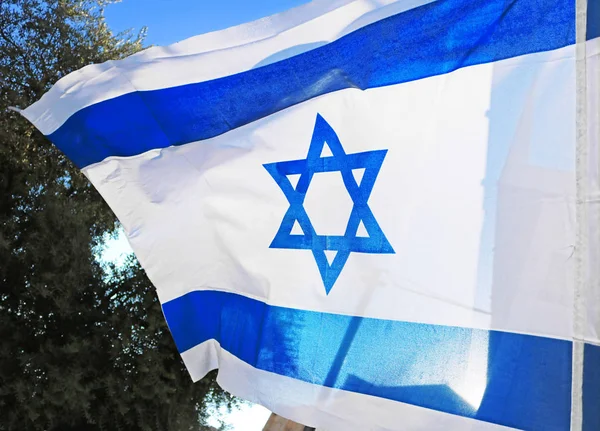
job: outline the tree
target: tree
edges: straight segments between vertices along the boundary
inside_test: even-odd
[[[102,9],[106,1],[76,0],[0,0],[0,430],[95,430],[202,429],[201,419],[206,417],[208,404],[232,401],[215,384],[214,375],[193,385],[184,368],[167,329],[154,289],[137,263],[132,258],[125,267],[106,272],[95,258],[104,234],[115,230],[114,216],[95,190],[69,160],[9,106],[25,107],[37,100],[61,77],[86,65],[124,57],[142,49],[144,35],[112,34],[104,21]]]

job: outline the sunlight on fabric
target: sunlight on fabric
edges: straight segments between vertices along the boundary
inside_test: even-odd
[[[461,331],[454,337],[422,347],[422,351],[419,359],[412,362],[410,369],[401,379],[399,387],[411,387],[415,390],[431,390],[430,394],[435,393],[445,399],[444,404],[456,406],[460,409],[466,409],[472,414],[476,414],[482,402],[488,382],[489,352],[489,331],[474,330],[467,332]],[[449,391],[444,390],[445,386]]]
[[[453,391],[468,403],[476,410],[480,407],[485,391],[487,384],[488,356],[489,344],[489,332],[485,331],[475,331],[472,333],[471,348],[469,354],[467,366],[463,378],[450,382],[449,386]]]

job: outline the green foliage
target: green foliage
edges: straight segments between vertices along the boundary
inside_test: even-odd
[[[106,1],[74,0],[0,0],[0,430],[172,430],[203,429],[201,419],[206,418],[208,405],[232,401],[215,384],[213,375],[193,385],[169,335],[153,287],[133,258],[124,268],[113,268],[110,278],[94,258],[104,233],[115,230],[114,216],[86,178],[54,147],[25,120],[7,107],[12,106],[26,107],[38,99],[61,77],[84,66],[130,55],[143,47],[143,35],[111,34],[101,13]]]

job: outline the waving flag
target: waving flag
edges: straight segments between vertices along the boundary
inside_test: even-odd
[[[377,0],[316,2],[246,25],[195,37],[165,48],[155,47],[120,61],[88,66],[60,80],[43,98],[23,113],[84,172],[116,213],[135,252],[157,290],[173,338],[194,381],[217,367],[222,387],[298,422],[331,430],[600,430],[600,224],[599,189],[600,0]]]

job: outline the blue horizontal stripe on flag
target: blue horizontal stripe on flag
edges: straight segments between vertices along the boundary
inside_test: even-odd
[[[132,156],[154,149],[179,145],[214,137],[294,105],[331,92],[349,88],[367,89],[401,83],[450,72],[466,66],[487,63],[520,55],[563,47],[575,43],[575,0],[439,0],[387,18],[357,30],[333,42],[296,56],[268,65],[210,81],[150,91],[137,91],[92,105],[75,113],[49,137],[77,166],[82,167],[101,161],[110,156]]]
[[[600,346],[585,344],[584,351],[583,403],[583,431],[596,431],[600,430]]]
[[[589,40],[594,39],[600,37],[600,0],[588,0],[587,13],[587,18],[586,39]]]
[[[207,340],[216,339],[224,349],[255,368],[315,384],[393,400],[521,429],[568,430],[570,426],[572,345],[569,341],[512,333],[359,317],[278,307],[236,294],[217,291],[195,291],[163,304],[163,311],[179,351],[183,352]],[[466,368],[471,354],[484,351],[483,364],[487,363],[487,372],[482,381],[481,390],[485,389],[479,406],[473,406],[454,391],[449,378],[468,374],[471,380],[477,373]]]

